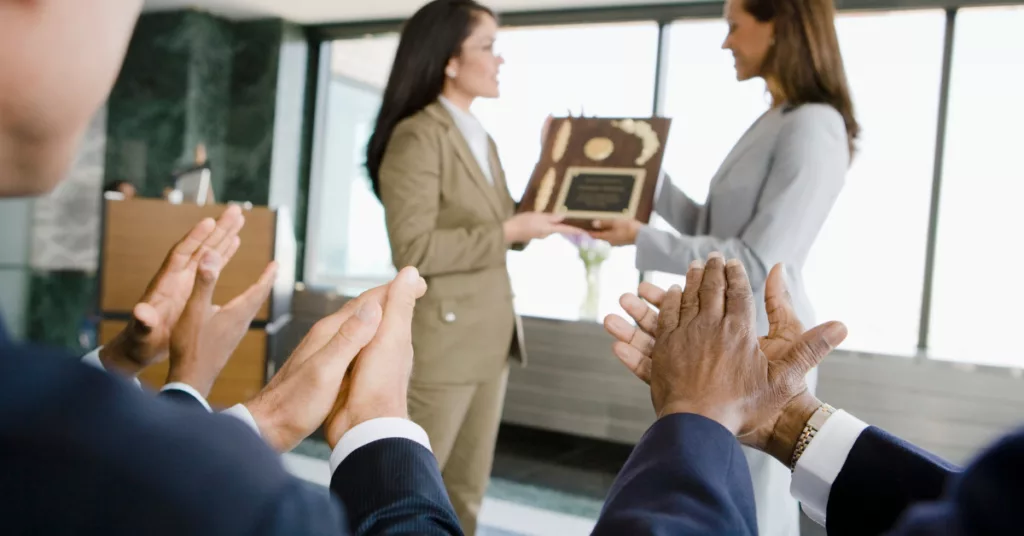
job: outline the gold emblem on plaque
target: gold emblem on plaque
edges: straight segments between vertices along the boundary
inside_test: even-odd
[[[556,178],[556,172],[554,167],[551,167],[544,176],[539,186],[534,205],[534,211],[541,212],[547,207],[554,189],[554,185]]]
[[[584,146],[584,153],[591,160],[599,162],[605,160],[614,153],[614,143],[609,138],[603,137],[595,137],[586,142]]]
[[[642,143],[642,148],[641,153],[636,160],[636,165],[643,166],[656,154],[660,147],[660,141],[657,134],[649,123],[644,121],[638,121],[630,119],[619,121],[613,121],[612,125],[627,133],[638,137]]]
[[[571,135],[572,125],[569,119],[562,120],[562,122],[556,135],[553,152],[553,161],[556,163],[560,161],[565,155]]]

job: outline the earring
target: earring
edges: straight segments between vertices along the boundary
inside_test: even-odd
[[[448,69],[446,72],[446,76],[449,78],[454,78],[457,76],[457,72],[453,69]]]

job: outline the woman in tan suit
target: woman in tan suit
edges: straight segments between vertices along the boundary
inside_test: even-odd
[[[383,203],[395,267],[415,266],[428,283],[428,292],[417,304],[413,325],[415,367],[409,393],[409,416],[427,431],[451,500],[467,534],[475,534],[477,514],[489,479],[507,379],[509,354],[521,357],[523,351],[506,263],[506,251],[554,233],[579,233],[577,229],[560,224],[560,218],[538,213],[515,214],[516,204],[509,194],[494,143],[478,120],[468,111],[476,98],[498,98],[498,71],[504,60],[493,51],[498,25],[493,12],[471,0],[436,0],[422,7],[404,26],[381,109],[367,151],[367,166],[375,192]]]

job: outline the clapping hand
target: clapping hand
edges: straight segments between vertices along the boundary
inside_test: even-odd
[[[348,427],[377,416],[406,416],[405,395],[412,364],[411,335],[411,316],[414,303],[426,290],[426,284],[414,268],[406,268],[390,284],[375,288],[346,303],[338,312],[323,319],[316,324],[260,394],[245,404],[256,422],[264,439],[280,453],[290,450],[327,420],[328,439],[332,449]],[[347,378],[351,365],[358,355],[360,366]],[[348,391],[341,397],[343,387]]]
[[[167,358],[171,333],[192,292],[200,259],[208,252],[217,252],[222,265],[226,265],[240,245],[238,234],[245,222],[240,207],[234,205],[227,208],[217,220],[206,218],[194,226],[185,237],[172,247],[160,268],[133,309],[128,325],[108,344],[101,349],[100,358],[107,370],[116,370],[129,376],[136,376],[146,367]]]
[[[184,383],[192,387],[204,397],[208,396],[212,386],[250,326],[253,319],[271,292],[277,269],[277,263],[271,261],[258,281],[241,294],[222,307],[213,306],[212,300],[217,281],[225,262],[218,252],[212,250],[205,253],[199,263],[192,292],[179,319],[173,327],[170,337],[170,364],[167,381]]]
[[[828,322],[805,333],[796,316],[786,287],[782,265],[774,267],[767,280],[765,301],[770,323],[770,333],[750,345],[755,330],[751,292],[745,272],[738,261],[730,261],[727,266],[720,255],[712,254],[706,267],[698,261],[693,263],[688,272],[685,292],[675,288],[667,293],[649,283],[640,284],[639,295],[623,294],[620,304],[637,323],[636,327],[614,314],[605,319],[605,327],[617,340],[613,346],[614,354],[639,378],[652,385],[652,398],[659,367],[677,367],[681,359],[690,369],[684,375],[663,373],[659,392],[686,391],[688,395],[668,405],[663,399],[660,413],[687,410],[706,413],[734,431],[744,444],[770,453],[781,460],[787,459],[783,450],[792,449],[790,419],[801,427],[818,403],[808,391],[804,378],[809,370],[845,338],[847,329],[839,322]],[[660,314],[642,301],[641,297],[663,310]],[[674,322],[661,317],[666,314],[678,317]]]

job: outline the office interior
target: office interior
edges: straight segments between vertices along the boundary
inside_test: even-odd
[[[162,254],[160,240],[178,236],[198,214],[216,213],[218,208],[173,205],[162,198],[176,171],[191,165],[197,146],[205,146],[216,203],[240,202],[248,208],[244,253],[224,278],[242,285],[272,257],[283,265],[276,289],[211,394],[211,402],[226,407],[258,391],[317,319],[337,309],[347,299],[394,276],[381,204],[374,198],[362,163],[403,21],[422,0],[335,1],[327,0],[148,0],[111,97],[92,123],[68,179],[47,198],[0,201],[0,307],[15,337],[85,353],[116,333]],[[932,0],[848,0],[838,3],[837,29],[862,135],[842,192],[817,240],[803,275],[819,320],[843,320],[851,335],[819,368],[818,397],[955,462],[966,462],[984,445],[1021,422],[1024,412],[1024,346],[1018,343],[1024,287],[1015,280],[1024,252],[1018,245],[1024,178],[1019,156],[1024,143],[1024,5],[1018,1]],[[718,165],[745,130],[770,104],[762,81],[736,82],[730,55],[719,47],[726,34],[721,2],[657,2],[650,0],[495,0],[486,3],[500,13],[501,98],[475,103],[473,111],[495,138],[514,199],[522,195],[540,152],[540,130],[546,116],[668,117],[673,120],[663,167],[674,183],[700,202]],[[664,286],[683,281],[678,275],[637,272],[634,247],[615,248],[590,279],[573,243],[555,235],[507,257],[518,312],[523,315],[530,366],[511,370],[492,481],[481,517],[481,534],[587,534],[618,468],[654,418],[648,390],[611,354],[611,339],[600,323],[642,279]],[[326,485],[328,448],[314,436],[284,458],[290,470]],[[134,200],[104,199],[102,185],[114,180],[131,181],[140,195]],[[803,534],[823,534],[824,530],[805,519]],[[160,382],[160,370],[144,381]]]

